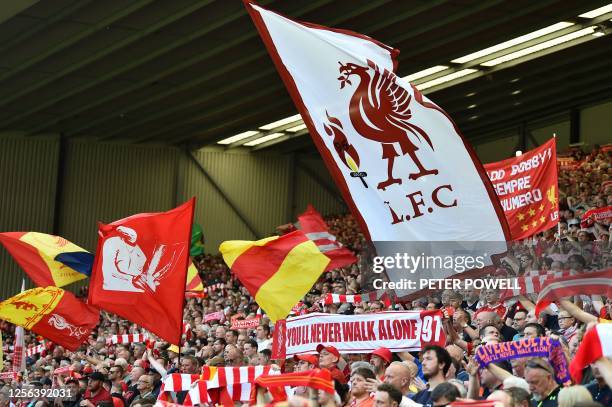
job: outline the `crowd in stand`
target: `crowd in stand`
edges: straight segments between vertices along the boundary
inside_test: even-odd
[[[557,384],[552,364],[546,358],[526,358],[497,363],[481,368],[472,357],[478,346],[527,338],[550,337],[559,340],[568,359],[573,358],[587,328],[598,322],[611,322],[612,298],[592,296],[577,296],[552,304],[538,316],[533,312],[537,293],[524,293],[518,296],[494,290],[442,291],[409,301],[398,300],[390,306],[381,301],[324,305],[319,301],[325,293],[356,294],[362,292],[362,263],[325,273],[303,300],[302,310],[349,314],[375,313],[388,308],[413,310],[442,309],[447,346],[427,346],[419,352],[392,352],[383,347],[370,354],[341,354],[332,346],[319,346],[317,355],[303,355],[283,361],[271,359],[272,325],[264,315],[255,329],[230,329],[232,319],[254,319],[261,311],[247,291],[232,275],[219,255],[205,255],[194,259],[206,287],[218,287],[207,291],[205,298],[189,298],[184,309],[184,342],[180,348],[162,341],[142,343],[110,344],[106,341],[113,335],[140,332],[138,326],[103,311],[100,324],[87,343],[78,352],[69,352],[48,342],[43,351],[26,359],[27,369],[15,379],[0,379],[0,407],[16,404],[31,407],[57,406],[116,407],[149,407],[156,404],[164,377],[174,372],[197,375],[204,367],[272,365],[287,372],[324,368],[330,369],[335,383],[336,395],[319,392],[318,402],[323,405],[366,407],[373,406],[444,406],[458,399],[495,399],[500,406],[612,406],[612,362],[604,358],[585,370],[582,382],[566,387]],[[609,268],[611,264],[609,239],[610,225],[605,222],[595,222],[585,227],[583,216],[588,210],[612,205],[612,151],[596,148],[586,154],[574,149],[579,165],[559,172],[560,226],[540,235],[515,244],[498,267],[498,274],[524,277],[556,272],[578,273]],[[327,217],[330,233],[359,256],[364,253],[365,241],[352,215]],[[15,399],[10,390],[24,386],[39,388],[62,387],[72,390],[69,398]],[[12,352],[15,327],[0,320],[4,349],[4,371],[12,370]],[[309,405],[311,392],[298,386],[289,400],[290,405]],[[26,331],[26,346],[41,344],[41,339]],[[171,396],[178,405],[185,401],[184,391]],[[225,318],[208,320],[206,316],[221,310]]]

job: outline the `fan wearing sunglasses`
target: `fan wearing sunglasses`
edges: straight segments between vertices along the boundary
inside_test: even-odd
[[[538,407],[550,407],[558,405],[557,399],[560,388],[556,382],[554,376],[554,370],[546,360],[538,358],[534,358],[527,363],[525,371],[525,378],[529,386],[530,391],[533,396],[532,401],[532,405]]]

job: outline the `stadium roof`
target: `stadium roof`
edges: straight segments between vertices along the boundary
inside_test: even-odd
[[[43,1],[4,0],[0,5],[0,130],[24,132],[28,136],[44,133],[59,133],[68,138],[85,137],[94,140],[133,143],[159,143],[196,148],[251,130],[250,138],[226,146],[230,148],[276,132],[282,135],[253,149],[274,148],[283,151],[312,150],[312,143],[299,128],[299,117],[274,126],[261,127],[297,113],[241,1],[187,0],[178,1],[130,0],[65,0]],[[465,0],[461,1],[423,0],[279,0],[258,2],[292,18],[358,31],[400,49],[398,75],[404,77],[431,68],[430,74],[415,80],[431,98],[450,113],[469,140],[513,127],[524,121],[561,114],[574,108],[612,97],[612,16],[610,7],[591,14],[583,14],[609,4],[601,1],[531,0]],[[515,41],[475,60],[467,55],[552,26],[549,31]]]

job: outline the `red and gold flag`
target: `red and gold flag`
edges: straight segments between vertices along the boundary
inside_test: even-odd
[[[505,214],[513,240],[523,239],[558,225],[558,187],[555,137],[540,146],[525,153],[520,156],[489,164],[485,164],[485,168],[492,182]]]
[[[187,272],[187,276],[185,290],[187,292],[203,292],[204,288],[203,289],[203,284],[197,269],[193,263],[190,263]]]
[[[57,287],[50,286],[45,288],[33,288],[0,303],[0,318],[34,332],[72,351],[76,350],[89,336],[93,328],[99,323],[99,310],[80,301],[71,293]]]
[[[0,241],[20,266],[28,275],[36,285],[41,287],[52,286],[60,287],[86,278],[90,274],[94,256],[80,247],[61,237],[37,232],[5,232],[0,234]]]
[[[300,231],[295,231],[285,235],[267,238],[257,241],[227,241],[222,243],[219,249],[226,263],[273,322],[286,317],[294,306],[312,287],[331,260],[321,252],[313,241]]]

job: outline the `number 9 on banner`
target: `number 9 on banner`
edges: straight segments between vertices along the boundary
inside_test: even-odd
[[[437,311],[433,313],[429,313],[422,315],[421,320],[422,321],[418,335],[421,341],[421,345],[424,346],[432,344],[444,344],[446,337],[442,338],[442,322],[440,313],[441,312]]]

